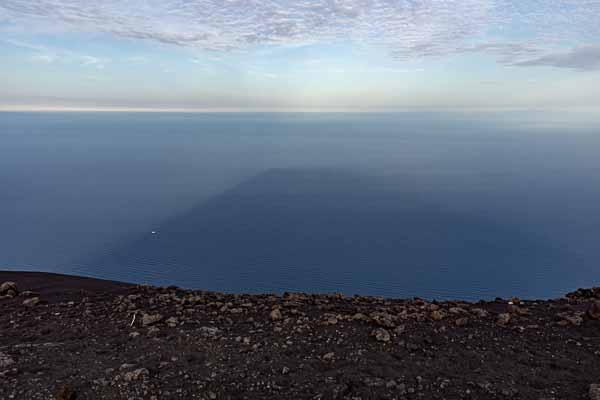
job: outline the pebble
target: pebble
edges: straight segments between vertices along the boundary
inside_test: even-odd
[[[572,315],[568,315],[564,316],[564,320],[570,324],[574,326],[578,326],[582,324],[583,323],[583,319],[580,315],[576,314]]]
[[[430,318],[435,321],[440,321],[444,319],[445,317],[444,313],[442,311],[438,310],[431,311]]]
[[[356,321],[368,321],[369,319],[369,317],[362,313],[357,313],[353,315],[352,319]]]
[[[143,379],[149,375],[149,370],[145,368],[141,368],[133,371],[127,372],[123,375],[123,379],[128,382],[135,381]]]
[[[414,352],[420,349],[420,346],[414,343],[410,342],[409,342],[407,343],[406,344],[406,349],[412,352]]]
[[[270,316],[271,320],[276,321],[280,320],[282,319],[282,315],[281,311],[277,308],[271,311]]]
[[[487,311],[481,308],[474,308],[471,310],[472,314],[473,314],[480,318],[484,318],[488,316],[489,314]]]
[[[40,298],[38,297],[35,297],[31,298],[24,300],[22,304],[26,306],[32,307],[38,305],[40,302]]]
[[[210,327],[204,326],[199,328],[200,333],[204,336],[210,337],[214,337],[218,335],[220,331],[219,329],[215,327]]]
[[[381,326],[388,328],[394,328],[395,324],[393,320],[394,318],[391,314],[384,312],[375,312],[370,314],[371,319],[376,323]]]
[[[589,396],[590,400],[600,400],[600,384],[591,384],[589,388]]]
[[[509,313],[521,316],[526,316],[530,314],[528,309],[514,305],[510,304],[507,309]]]
[[[0,369],[5,368],[13,364],[14,364],[14,359],[13,361],[12,357],[7,354],[0,352]]]
[[[69,385],[63,385],[58,391],[56,395],[56,399],[59,400],[75,400],[77,397],[75,390]]]
[[[508,313],[502,313],[497,316],[497,318],[496,323],[501,326],[505,326],[508,325],[511,319],[511,315]]]
[[[397,326],[394,330],[394,332],[399,335],[405,332],[406,330],[406,326],[405,324]]]
[[[449,310],[450,313],[453,314],[457,315],[460,314],[466,314],[469,312],[463,308],[459,307],[451,307]]]
[[[159,322],[164,318],[161,314],[144,314],[142,318],[142,325],[145,326],[149,326],[155,324]]]
[[[371,332],[371,336],[374,337],[377,341],[382,342],[388,342],[392,339],[389,333],[386,329],[380,328]]]

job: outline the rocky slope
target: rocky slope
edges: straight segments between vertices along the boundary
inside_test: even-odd
[[[498,300],[491,302],[429,302],[421,299],[395,300],[358,296],[290,294],[276,295],[237,295],[132,285],[57,275],[0,272],[0,282],[9,281],[0,287],[0,399],[383,399],[600,399],[600,357],[600,289],[579,290],[562,299],[543,301]]]

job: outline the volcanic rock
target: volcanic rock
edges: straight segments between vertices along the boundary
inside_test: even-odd
[[[590,400],[600,400],[600,384],[591,384],[589,390],[589,394]]]
[[[15,282],[12,282],[8,281],[3,283],[0,286],[0,295],[9,295],[14,292],[13,296],[14,295],[18,294],[18,288]]]
[[[163,316],[160,314],[144,314],[142,317],[142,325],[145,326],[150,326],[159,322],[163,320]]]
[[[600,320],[600,302],[598,301],[594,301],[589,307],[587,311],[587,314],[589,318],[596,320]]]
[[[14,359],[13,361],[12,357],[7,354],[0,352],[0,369],[2,369],[14,364]]]
[[[31,307],[38,305],[41,301],[39,297],[32,297],[34,298],[29,298],[23,301],[23,305]]]
[[[386,329],[380,328],[373,331],[372,331],[370,335],[376,339],[377,341],[384,342],[389,342],[391,339],[389,332]]]
[[[508,313],[502,313],[497,316],[497,318],[496,323],[501,326],[505,326],[508,325],[511,320],[511,315]]]
[[[56,399],[59,400],[74,400],[77,398],[75,390],[69,385],[64,385],[62,386],[61,386],[56,395]]]
[[[282,319],[282,315],[281,311],[277,308],[276,308],[272,310],[270,314],[270,318],[274,321],[278,321]]]
[[[444,319],[445,318],[445,314],[441,311],[439,310],[435,310],[431,312],[430,317],[432,320],[436,321],[440,321]]]

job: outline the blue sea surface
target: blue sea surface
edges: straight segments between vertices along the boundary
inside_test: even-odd
[[[173,284],[184,287],[233,292],[336,292],[382,296],[474,299],[513,296],[543,298],[560,296],[575,288],[600,283],[600,121],[560,122],[543,115],[428,113],[365,114],[336,114],[0,113],[0,268],[8,270],[40,270],[154,284]]]

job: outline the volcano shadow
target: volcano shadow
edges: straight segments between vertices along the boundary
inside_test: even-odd
[[[568,265],[567,255],[548,244],[519,232],[518,227],[506,225],[500,220],[457,212],[444,206],[443,196],[417,189],[421,185],[404,178],[389,179],[333,169],[279,169],[267,171],[156,227],[156,234],[149,233],[88,263],[96,268],[100,267],[105,275],[127,280],[234,292],[276,292],[287,291],[338,292],[398,296],[417,295],[433,297],[475,298],[534,291],[540,276],[559,273],[555,266]]]

